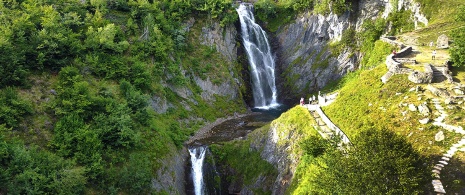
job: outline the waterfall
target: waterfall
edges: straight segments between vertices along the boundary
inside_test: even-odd
[[[192,169],[192,177],[195,191],[195,195],[201,195],[205,194],[205,188],[203,178],[203,160],[204,162],[205,155],[207,148],[206,146],[201,146],[197,147],[189,148],[189,152],[191,157]]]
[[[255,107],[269,109],[267,108],[278,106],[277,99],[277,92],[275,82],[275,64],[265,31],[256,23],[252,11],[251,5],[247,6],[242,3],[236,10],[238,13],[240,19],[243,44],[246,50],[248,56],[249,64],[251,68],[252,88]]]

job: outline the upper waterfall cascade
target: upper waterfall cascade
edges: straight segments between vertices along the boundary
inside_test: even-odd
[[[265,109],[278,106],[277,99],[277,91],[275,81],[275,62],[271,52],[270,46],[265,32],[255,21],[252,10],[252,5],[247,5],[241,4],[236,10],[238,13],[241,25],[243,44],[246,50],[251,71],[253,96],[256,109],[257,108],[265,108]]]

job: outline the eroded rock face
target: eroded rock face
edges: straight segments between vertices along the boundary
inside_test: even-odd
[[[384,12],[383,12],[382,16],[383,18],[387,18],[390,13],[395,11],[399,11],[403,9],[412,11],[413,15],[413,19],[415,24],[415,28],[419,27],[418,26],[418,22],[423,23],[426,27],[428,24],[428,20],[425,15],[421,13],[421,4],[412,0],[399,0],[397,1],[397,5],[392,4],[391,1],[385,0],[384,0],[385,6]],[[394,9],[398,8],[397,9],[397,10]]]
[[[161,167],[157,170],[156,175],[158,177],[152,178],[152,188],[157,192],[167,192],[170,194],[185,194],[185,181],[184,183],[185,175],[185,171],[186,163],[185,161],[188,157],[188,153],[186,147],[178,151],[173,145],[173,148],[168,148],[174,152],[169,153],[169,155],[162,159],[160,159],[160,163]]]
[[[275,179],[271,191],[273,195],[280,195],[285,193],[291,182],[300,159],[301,154],[298,154],[293,151],[303,137],[294,127],[289,127],[283,124],[273,122],[265,135],[254,140],[251,144],[251,149],[257,151],[261,151],[261,157],[278,169],[278,175]]]
[[[237,49],[236,40],[237,32],[234,25],[230,25],[225,27],[220,26],[219,22],[214,22],[210,24],[206,24],[201,28],[202,32],[198,39],[201,44],[212,47],[215,47],[218,52],[223,56],[225,60],[223,65],[229,72],[220,79],[222,80],[214,82],[209,78],[203,79],[186,71],[181,69],[181,74],[187,78],[191,77],[197,86],[202,90],[200,94],[203,100],[210,102],[215,100],[217,95],[220,96],[227,97],[230,101],[238,98],[242,98],[239,91],[239,86],[244,84],[241,78],[236,78],[233,72],[234,64],[237,60]],[[182,103],[189,111],[188,101],[192,102],[196,104],[195,100],[191,98],[194,93],[190,87],[183,85],[179,86],[166,83],[162,84],[181,97],[178,101]],[[158,96],[151,97],[150,105],[157,113],[165,113],[173,104],[169,103],[164,97]],[[188,32],[194,25],[198,25],[193,17],[186,22],[185,29]],[[168,79],[172,78],[172,75],[167,75]]]
[[[327,16],[317,15],[312,15],[307,12],[296,19],[295,22],[280,29],[276,34],[276,40],[278,45],[277,56],[277,62],[280,72],[282,72],[281,79],[278,85],[280,89],[291,89],[289,90],[284,90],[279,94],[285,96],[284,99],[294,99],[299,96],[313,92],[325,86],[328,82],[338,79],[348,72],[355,69],[356,59],[356,55],[352,55],[353,51],[346,50],[342,52],[337,56],[333,56],[329,50],[328,43],[333,40],[339,40],[343,31],[349,27],[349,12],[339,17],[333,14]]]

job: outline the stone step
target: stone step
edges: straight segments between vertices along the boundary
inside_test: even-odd
[[[444,161],[437,161],[440,163],[446,165],[448,165],[448,162]]]
[[[453,151],[447,151],[446,154],[442,155],[449,158],[450,158],[456,153]]]
[[[439,174],[440,174],[440,170],[435,169],[431,171],[434,173]]]
[[[447,161],[451,160],[449,159],[451,158],[445,157],[444,156],[440,159]]]
[[[454,153],[459,149],[456,147],[452,147],[447,151],[449,151],[453,153]]]
[[[452,147],[459,147],[464,145],[465,144],[459,142],[457,143],[452,145]]]
[[[445,166],[442,164],[437,164],[434,166],[438,166],[443,168]]]
[[[443,167],[439,166],[435,165],[437,166],[432,167],[436,170],[437,170],[441,171]]]

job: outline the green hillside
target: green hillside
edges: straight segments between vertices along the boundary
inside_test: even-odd
[[[244,55],[231,60],[211,45],[200,43],[205,31],[235,26],[238,17],[232,0],[158,0],[152,1],[86,0],[7,0],[0,3],[0,194],[165,194],[182,193],[177,189],[153,190],[153,179],[160,172],[173,177],[175,173],[165,170],[164,158],[180,151],[185,141],[203,126],[220,118],[247,112],[248,84],[243,78],[248,75],[242,63]],[[300,137],[280,144],[292,146],[292,152],[301,162],[287,193],[302,194],[311,193],[328,194],[335,185],[340,194],[346,194],[349,187],[359,187],[353,194],[420,194],[431,191],[431,169],[444,152],[460,139],[461,135],[445,131],[445,141],[434,141],[434,137],[440,129],[430,124],[420,125],[418,113],[408,112],[398,104],[407,103],[418,104],[427,100],[431,109],[434,95],[427,92],[419,99],[416,91],[409,91],[417,86],[408,81],[405,75],[396,75],[385,85],[379,79],[387,70],[384,64],[385,58],[395,47],[378,40],[390,22],[393,30],[388,34],[397,36],[402,42],[416,42],[417,62],[443,64],[450,58],[453,63],[454,82],[465,83],[465,6],[463,0],[416,0],[423,5],[422,11],[430,21],[428,25],[414,30],[407,11],[394,12],[386,19],[366,21],[358,33],[353,27],[345,31],[341,40],[327,45],[335,55],[346,49],[359,57],[358,69],[326,88],[324,92],[340,92],[337,101],[323,109],[331,119],[353,139],[360,150],[347,151],[350,157],[318,137],[313,129],[314,121],[299,121],[308,112],[300,107],[292,109],[271,125],[284,124],[286,134],[296,129]],[[260,0],[255,2],[257,17],[271,33],[292,22],[297,14],[306,12],[327,15],[332,11],[339,15],[355,7],[346,0]],[[249,146],[265,134],[266,129],[259,129],[247,141],[213,145],[212,151],[223,156],[217,157],[223,163],[235,168],[248,184],[261,175],[278,175],[276,168],[263,160],[257,151],[250,152]],[[440,176],[449,193],[464,193],[465,157],[463,152],[457,154]],[[371,162],[371,155],[387,152],[394,147],[400,150],[374,159],[397,176],[404,186],[373,180],[386,177],[385,173],[353,174],[361,164],[349,162]],[[451,48],[438,50],[438,61],[430,60],[431,48],[425,45],[443,33],[451,38]],[[199,79],[217,86],[230,86],[237,89],[237,96],[204,94]],[[463,105],[459,104],[449,109],[448,123],[464,127]],[[260,168],[241,166],[244,158]],[[366,172],[372,171],[380,164],[367,163]],[[343,179],[351,179],[357,182],[338,186]],[[272,187],[274,176],[263,182]],[[219,37],[225,38],[226,31],[219,31]],[[240,47],[239,39],[229,41]],[[366,186],[378,186],[370,191]],[[372,180],[369,184],[358,182]],[[373,148],[380,153],[369,152]],[[337,177],[342,173],[349,177]],[[434,117],[434,109],[429,116]]]
[[[154,173],[161,167],[160,160],[168,153],[176,153],[186,139],[204,124],[235,113],[245,112],[245,106],[240,96],[236,100],[218,94],[212,100],[202,99],[200,87],[194,82],[194,76],[210,81],[215,84],[232,81],[232,73],[238,78],[243,66],[233,61],[229,61],[213,48],[198,43],[202,25],[215,22],[228,26],[238,19],[230,1],[90,1],[67,0],[61,1],[45,1],[27,0],[23,1],[4,1],[0,3],[0,64],[0,194],[109,194],[120,193],[135,194],[150,193]],[[179,96],[175,91],[180,88],[194,92],[189,98]],[[196,15],[196,22],[187,32],[185,21]],[[163,110],[155,110],[158,102],[166,102]]]

